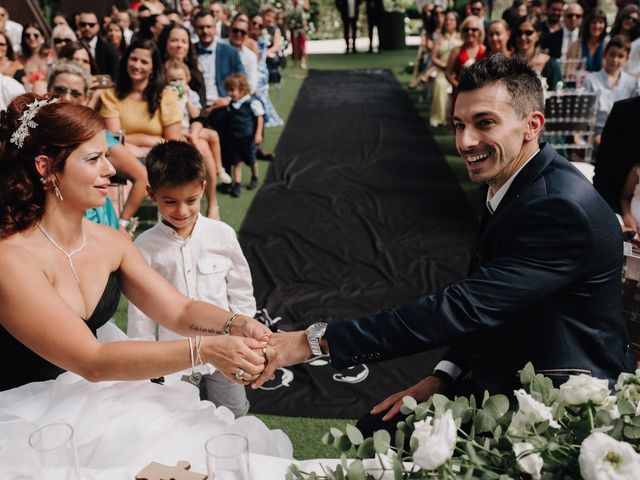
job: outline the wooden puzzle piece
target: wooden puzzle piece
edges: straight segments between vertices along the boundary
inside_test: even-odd
[[[169,466],[156,462],[152,462],[141,470],[136,476],[136,480],[206,480],[208,475],[205,475],[189,471],[190,467],[190,463],[186,461],[179,461],[176,466]]]

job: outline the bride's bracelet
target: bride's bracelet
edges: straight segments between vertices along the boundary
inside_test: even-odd
[[[230,333],[231,325],[234,319],[238,317],[240,315],[236,313],[234,314],[232,314],[226,322],[223,330],[223,334],[225,335],[229,335]]]

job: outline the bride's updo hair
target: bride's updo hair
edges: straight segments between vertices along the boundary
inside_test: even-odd
[[[17,96],[9,105],[6,111],[0,112],[0,238],[4,238],[29,227],[42,216],[44,210],[45,188],[49,188],[50,184],[43,185],[40,176],[35,167],[35,160],[38,155],[44,154],[53,160],[48,173],[53,176],[63,170],[67,157],[81,144],[87,141],[105,128],[104,121],[99,114],[87,107],[66,102],[61,99],[54,103],[44,105],[38,110],[33,119],[37,126],[29,127],[21,147],[10,141],[11,137],[21,125],[20,116],[28,109],[28,105],[37,100],[52,99],[49,95],[41,96],[30,93]]]

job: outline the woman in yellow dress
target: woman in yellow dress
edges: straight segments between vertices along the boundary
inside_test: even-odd
[[[450,92],[451,86],[446,77],[445,70],[451,51],[462,44],[458,30],[459,19],[458,14],[454,11],[450,11],[446,13],[443,32],[435,38],[432,54],[432,62],[437,68],[437,75],[435,79],[433,90],[430,123],[432,127],[446,124],[449,112]]]

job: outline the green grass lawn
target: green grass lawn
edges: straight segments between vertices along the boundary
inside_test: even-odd
[[[415,59],[415,48],[401,51],[391,51],[380,54],[330,55],[314,55],[309,57],[308,66],[312,69],[342,69],[387,68],[392,70],[398,80],[408,92],[420,116],[424,119],[425,133],[428,129],[428,115],[429,107],[421,98],[420,91],[407,89],[410,76],[406,68],[407,64]],[[270,429],[279,428],[288,434],[294,446],[294,456],[298,459],[338,457],[337,450],[321,445],[321,437],[333,426],[344,427],[346,420],[287,417],[268,415],[258,415]],[[447,126],[431,130],[433,135],[472,204],[479,204],[478,188],[469,182],[464,164],[457,154],[453,141],[452,129]],[[286,122],[306,74],[304,70],[288,68],[284,70],[284,80],[281,88],[271,88],[271,98],[277,110]],[[243,190],[241,198],[232,198],[227,195],[218,194],[221,219],[238,231],[256,191]],[[284,127],[266,129],[264,148],[267,151],[274,151]],[[123,297],[115,317],[117,325],[126,332],[126,315],[127,301]],[[269,166],[268,162],[259,161],[260,181],[262,181]],[[246,166],[242,176],[245,184],[250,177],[250,171]]]

